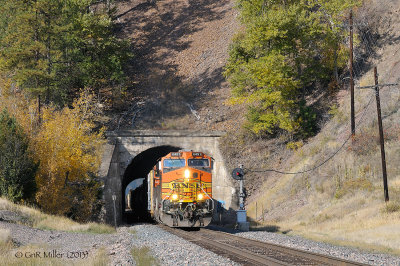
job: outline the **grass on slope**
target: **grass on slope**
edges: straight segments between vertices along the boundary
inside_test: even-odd
[[[357,131],[354,142],[349,141],[344,148],[329,162],[313,172],[294,175],[276,175],[268,179],[261,190],[261,195],[248,204],[248,215],[255,227],[279,228],[279,231],[300,235],[313,239],[339,244],[353,246],[396,254],[400,254],[400,169],[399,165],[400,157],[400,96],[394,98],[392,92],[388,89],[382,89],[381,94],[383,106],[382,110],[384,119],[386,156],[390,199],[388,203],[384,203],[380,153],[376,117],[375,97],[367,110],[364,122],[357,126]],[[298,149],[286,164],[286,171],[293,172],[314,167],[330,156],[340,147],[349,134],[349,105],[345,94],[345,100],[340,102],[338,108],[333,108],[333,117],[324,127],[319,134],[302,147]],[[357,122],[361,117],[363,108],[374,95],[372,91],[357,91],[356,96]]]
[[[62,266],[67,265],[82,266],[86,265],[95,266],[104,266],[109,265],[109,259],[106,252],[104,248],[101,248],[92,254],[91,253],[87,259],[79,260],[64,260],[55,258],[33,257],[29,257],[29,254],[39,251],[50,252],[48,251],[53,249],[44,245],[31,245],[19,247],[18,250],[13,249],[14,247],[10,237],[10,233],[8,230],[0,228],[0,258],[1,260],[0,265],[8,265],[6,266],[19,265],[58,265]],[[27,254],[28,257],[22,256],[24,257],[18,258],[16,257],[17,251],[19,255],[20,254]]]
[[[41,229],[56,230],[75,232],[96,233],[94,234],[114,233],[115,229],[112,227],[104,224],[94,223],[81,224],[71,220],[65,217],[58,216],[45,214],[37,209],[29,207],[22,205],[15,204],[3,198],[0,198],[0,210],[7,210],[18,214],[21,218],[18,223]]]
[[[150,248],[146,246],[142,247],[135,247],[131,249],[131,254],[135,261],[138,266],[156,265],[160,265],[159,264],[156,258],[152,256]]]

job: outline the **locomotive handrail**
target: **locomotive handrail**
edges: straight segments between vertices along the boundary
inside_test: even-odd
[[[164,202],[166,198],[170,196],[172,193],[173,191],[174,193],[174,190],[170,189],[169,193],[170,191],[170,193],[163,198],[162,203]],[[171,191],[172,191],[172,192],[171,192]]]
[[[209,197],[209,195],[203,188],[203,186],[201,186],[201,189],[212,201],[214,205],[214,201],[210,195]]]

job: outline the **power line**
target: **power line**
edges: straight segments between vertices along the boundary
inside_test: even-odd
[[[380,84],[368,86],[358,87],[356,88],[361,89],[368,89],[380,87],[384,87],[386,86],[390,87],[399,85],[399,83],[393,83],[391,84]]]
[[[274,169],[265,169],[259,170],[245,169],[246,171],[251,172],[273,172],[281,174],[288,174],[292,175],[310,172],[315,170],[324,165],[338,154],[343,148],[353,135],[354,131],[353,131],[344,142],[332,155],[322,162],[316,166],[310,169],[305,170],[296,172],[289,172],[281,171]],[[369,58],[373,57],[372,47],[377,45],[377,41],[371,36],[367,33],[368,34],[360,34],[363,42],[366,44],[365,52]],[[350,67],[350,76],[354,75],[356,77],[361,77],[362,73],[361,67],[359,65],[359,60],[356,60],[354,67]],[[358,126],[363,122],[369,106],[374,98],[375,93],[374,95],[372,95],[364,109],[363,113],[358,123],[357,122]],[[355,26],[352,20],[352,13],[350,16],[350,29],[352,31],[354,26]],[[388,86],[390,87],[398,85],[397,83],[395,84],[390,84],[378,85],[381,86]],[[376,88],[377,85],[373,86],[359,87],[360,89],[369,88]],[[352,36],[350,36],[350,42],[352,42]],[[352,125],[352,129],[356,127]],[[345,25],[347,28],[349,25]],[[358,75],[355,73],[358,72]],[[353,54],[353,52],[350,53]]]
[[[281,171],[274,169],[255,170],[249,169],[245,169],[246,171],[251,172],[259,173],[264,172],[276,172],[274,173],[293,175],[305,173],[313,171],[327,163],[329,161],[337,155],[351,138],[353,134],[349,134],[348,138],[347,138],[341,146],[329,157],[321,163],[314,167],[306,170],[295,172],[289,172]],[[372,101],[375,95],[374,93],[365,107],[362,115],[358,123],[358,126],[363,122],[365,115],[367,112],[368,108]]]

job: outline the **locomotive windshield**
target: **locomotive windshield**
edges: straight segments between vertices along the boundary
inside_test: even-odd
[[[209,167],[209,160],[207,159],[188,159],[188,166],[197,167]]]
[[[185,167],[185,159],[165,159],[164,162],[164,167],[169,168],[174,168]]]

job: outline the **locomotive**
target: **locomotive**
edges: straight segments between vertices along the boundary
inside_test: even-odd
[[[151,215],[157,222],[165,224],[171,227],[203,227],[208,225],[211,221],[214,208],[214,201],[212,198],[212,179],[213,159],[201,152],[185,151],[172,152],[161,158],[157,164],[149,174],[148,179],[149,210]]]

